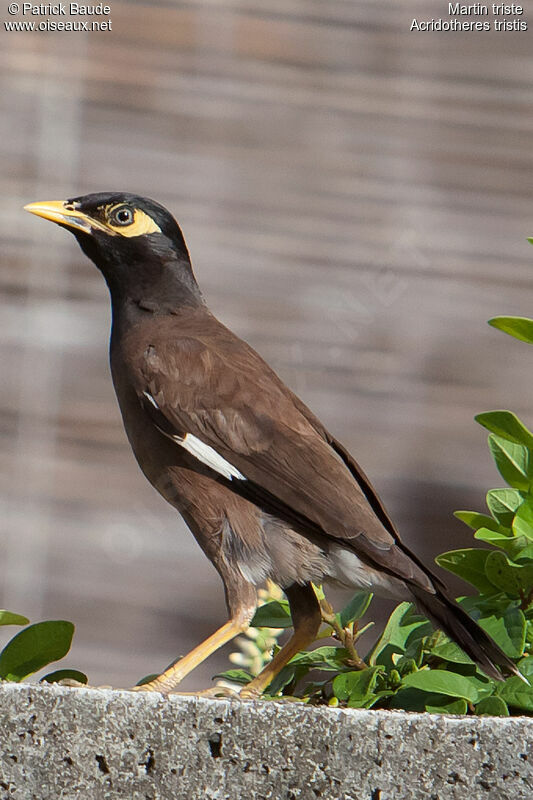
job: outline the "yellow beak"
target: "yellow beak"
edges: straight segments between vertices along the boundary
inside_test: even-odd
[[[32,203],[25,205],[24,210],[48,220],[52,221],[58,224],[89,233],[94,229],[99,229],[104,231],[109,234],[114,233],[98,221],[93,219],[84,213],[73,208],[72,205],[65,201],[46,201]]]

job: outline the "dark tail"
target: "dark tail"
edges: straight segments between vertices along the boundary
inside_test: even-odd
[[[522,676],[514,663],[509,659],[492,639],[456,602],[437,589],[436,595],[429,593],[423,589],[411,584],[410,588],[415,597],[417,605],[423,613],[427,615],[433,623],[459,645],[464,651],[483,671],[488,677],[500,681],[511,675]]]

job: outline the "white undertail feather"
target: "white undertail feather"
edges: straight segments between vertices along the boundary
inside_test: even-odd
[[[375,592],[379,596],[402,600],[411,600],[411,594],[403,581],[377,569],[368,566],[351,549],[335,543],[329,547],[329,556],[331,568],[330,578],[342,585],[356,589],[363,589]]]

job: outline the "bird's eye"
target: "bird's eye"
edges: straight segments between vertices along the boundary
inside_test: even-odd
[[[115,224],[121,226],[125,226],[129,225],[133,222],[134,216],[132,209],[126,206],[122,206],[114,210],[111,216],[111,221]]]

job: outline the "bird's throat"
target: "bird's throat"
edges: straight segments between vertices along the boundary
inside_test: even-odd
[[[135,318],[149,314],[160,315],[175,314],[184,309],[203,307],[205,303],[189,264],[181,264],[169,263],[157,269],[154,263],[149,270],[132,267],[121,281],[107,280],[110,292],[114,318]]]

